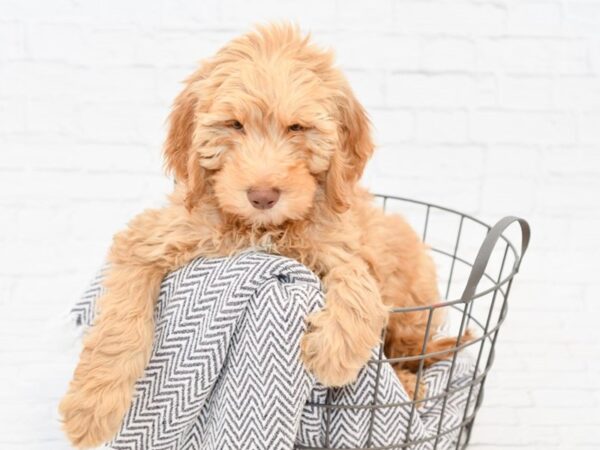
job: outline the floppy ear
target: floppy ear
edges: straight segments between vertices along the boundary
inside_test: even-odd
[[[189,150],[191,146],[194,126],[195,121],[194,116],[196,101],[194,96],[191,92],[189,84],[175,99],[169,118],[169,128],[167,137],[164,148],[165,166],[168,172],[173,173],[177,182],[186,182],[188,178],[188,174],[187,167]]]
[[[200,166],[197,154],[192,148],[198,102],[198,97],[194,89],[197,82],[205,78],[205,70],[201,68],[188,79],[186,87],[175,99],[169,119],[169,128],[164,148],[165,167],[167,171],[174,174],[176,182],[184,184],[187,189],[185,201],[186,207],[190,210],[203,193],[205,182],[205,170]]]
[[[338,101],[340,116],[340,147],[335,152],[331,160],[326,182],[326,193],[331,206],[336,212],[343,212],[349,208],[348,200],[354,186],[360,178],[367,162],[373,153],[374,145],[371,137],[370,122],[364,109],[348,86],[344,86]]]

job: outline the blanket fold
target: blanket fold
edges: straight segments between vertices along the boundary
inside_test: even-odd
[[[426,438],[437,432],[442,405],[440,399],[429,401],[414,412],[410,428],[411,407],[407,396],[389,364],[371,363],[364,368],[355,384],[339,389],[328,389],[317,383],[312,375],[305,370],[300,360],[299,342],[305,330],[305,317],[324,305],[324,296],[319,279],[304,266],[288,258],[250,251],[228,258],[199,258],[167,276],[163,281],[155,313],[156,324],[153,351],[144,375],[137,383],[133,402],[116,437],[107,445],[116,450],[280,450],[315,448],[379,448],[401,444],[407,438],[422,442],[408,448],[421,449],[433,448],[434,440]],[[445,433],[436,448],[448,448],[456,437],[455,427],[462,422],[468,389],[458,389],[467,386],[473,375],[473,361],[461,353],[454,368],[452,382],[448,383],[450,362],[444,361],[426,370],[423,380],[428,386],[428,395],[442,392],[448,387],[460,390],[448,397],[442,428]],[[72,312],[76,324],[84,328],[92,325],[97,301],[103,291],[101,271]],[[379,369],[379,383],[374,382]],[[325,402],[334,406],[324,409]],[[376,358],[380,349],[373,349]]]

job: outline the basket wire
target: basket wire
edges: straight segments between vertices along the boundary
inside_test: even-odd
[[[379,348],[377,357],[367,363],[377,365],[372,401],[367,405],[339,405],[331,403],[333,389],[329,389],[324,403],[310,403],[312,407],[323,408],[324,423],[324,447],[296,447],[300,449],[321,450],[331,449],[331,411],[338,408],[347,409],[369,409],[370,415],[366,446],[349,448],[343,450],[377,450],[406,449],[427,442],[433,442],[431,448],[439,450],[440,439],[450,433],[456,433],[453,449],[465,449],[469,443],[474,421],[483,401],[485,381],[494,361],[496,343],[499,330],[507,315],[507,301],[514,277],[517,273],[529,241],[530,231],[526,220],[514,217],[505,217],[493,227],[470,215],[442,206],[406,198],[387,195],[375,195],[385,212],[400,212],[417,230],[422,229],[421,237],[428,246],[436,263],[443,301],[423,306],[392,308],[390,314],[403,314],[424,311],[428,315],[422,350],[420,355],[388,358],[384,355],[383,344]],[[380,376],[383,365],[418,360],[415,395],[410,401],[398,403],[378,403]],[[373,439],[375,415],[379,409],[409,405],[410,413],[407,428],[403,441],[384,447],[373,445]],[[450,366],[447,384],[442,393],[417,400],[416,393],[422,381],[426,358],[441,354],[449,354]],[[436,330],[431,329],[433,315],[438,309],[448,311],[448,319],[458,321],[458,326],[452,331],[447,330],[448,334],[457,336],[456,344],[453,348],[435,352],[426,353],[426,345]],[[441,411],[435,434],[416,440],[410,440],[411,429],[420,404],[432,400],[442,401]],[[447,428],[443,427],[448,397],[462,390],[468,390],[462,420],[458,424]],[[475,362],[472,378],[457,388],[451,389],[458,351],[470,352]],[[521,248],[517,249],[507,234],[507,228],[516,221],[521,227]],[[474,339],[461,343],[460,338],[467,329],[474,329],[477,333]],[[456,235],[450,240],[447,231],[451,222],[457,221]],[[441,227],[437,240],[433,229],[437,221]],[[382,342],[385,342],[386,330],[382,334]],[[470,243],[468,227],[472,229]],[[439,266],[447,268],[445,275]]]

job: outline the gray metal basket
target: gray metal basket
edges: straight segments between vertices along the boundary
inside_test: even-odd
[[[507,314],[507,300],[514,277],[517,273],[530,239],[530,228],[525,220],[515,217],[505,217],[493,227],[471,216],[452,209],[424,202],[386,195],[377,195],[383,209],[389,212],[397,210],[418,230],[422,230],[422,239],[429,245],[437,265],[441,291],[445,301],[427,306],[393,309],[391,314],[404,314],[422,310],[428,315],[425,343],[429,339],[432,314],[437,310],[445,310],[450,318],[449,335],[461,336],[466,329],[477,331],[477,338],[464,343],[457,342],[447,359],[451,361],[448,383],[441,395],[407,402],[410,408],[409,429],[404,440],[384,447],[373,445],[373,423],[376,412],[380,409],[395,406],[378,401],[379,372],[383,364],[391,364],[403,361],[418,361],[417,387],[421,381],[425,357],[434,355],[425,353],[425,344],[420,355],[391,359],[384,356],[382,344],[378,357],[368,362],[377,366],[377,376],[371,404],[359,406],[370,410],[370,424],[366,446],[349,448],[343,450],[384,449],[407,449],[429,441],[427,448],[441,449],[440,438],[449,433],[455,433],[452,448],[463,449],[468,445],[474,421],[483,399],[484,385],[494,359],[494,349],[500,328]],[[459,424],[447,429],[442,429],[448,396],[457,392],[450,390],[458,350],[471,352],[475,364],[472,379],[460,388],[468,391],[466,405]],[[419,402],[435,399],[442,402],[440,417],[436,432],[417,441],[408,439]],[[315,450],[334,449],[330,445],[331,411],[336,408],[357,408],[352,405],[336,405],[326,401],[311,406],[323,409],[325,435],[323,447],[309,447]],[[514,223],[520,225],[521,243],[520,250],[513,244],[509,226]]]

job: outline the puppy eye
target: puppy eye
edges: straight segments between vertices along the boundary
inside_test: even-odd
[[[305,131],[303,130],[307,129],[301,125],[297,123],[293,124],[288,127],[288,131],[295,132]]]
[[[243,130],[243,128],[244,128],[242,123],[236,120],[235,120],[228,122],[228,124],[227,125],[232,128],[238,130]]]

